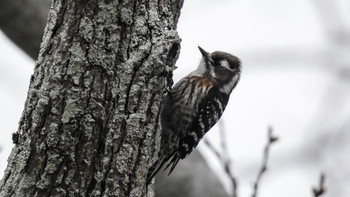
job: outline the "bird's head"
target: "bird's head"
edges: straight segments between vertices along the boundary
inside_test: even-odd
[[[219,86],[221,92],[224,93],[229,94],[239,81],[241,70],[241,63],[239,59],[235,56],[225,52],[220,51],[216,51],[212,53],[208,53],[202,48],[198,46],[199,49],[202,55],[202,59],[198,68],[197,67],[197,72],[199,72],[203,75],[213,78]]]

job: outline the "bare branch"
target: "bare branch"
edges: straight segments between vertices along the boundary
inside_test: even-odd
[[[269,151],[272,144],[278,140],[278,137],[272,135],[273,131],[272,127],[269,127],[268,130],[268,141],[264,149],[263,159],[260,170],[259,171],[253,187],[253,192],[252,197],[256,197],[257,196],[259,184],[261,179],[262,175],[266,172],[267,168],[268,159],[269,155]]]
[[[324,181],[325,183],[325,175],[322,173],[321,173],[319,182],[319,186],[318,187],[314,187],[313,190],[314,197],[318,197],[325,193],[326,189],[325,188]]]
[[[204,141],[210,150],[212,150],[222,164],[224,168],[225,172],[230,180],[232,187],[232,197],[237,197],[237,182],[236,178],[233,173],[231,169],[232,163],[230,157],[228,153],[228,149],[226,143],[226,132],[224,128],[223,121],[222,119],[219,123],[220,129],[220,137],[222,153],[219,152],[208,140],[204,139]]]
[[[230,180],[232,187],[232,195],[233,197],[237,197],[237,183],[236,179],[231,170],[232,163],[231,158],[228,152],[226,137],[226,131],[224,126],[224,122],[222,119],[219,123],[220,129],[219,128],[220,134],[221,146],[223,154],[223,158],[222,163],[224,166],[225,171]]]
[[[215,155],[219,160],[220,161],[222,161],[222,156],[218,150],[205,138],[203,140],[204,142],[208,147]]]

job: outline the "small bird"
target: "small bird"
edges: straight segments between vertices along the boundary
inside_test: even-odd
[[[161,132],[160,149],[158,154],[158,158],[151,167],[147,179],[148,184],[161,168],[166,164],[165,170],[170,167],[169,176],[179,161],[189,155],[198,144],[203,137],[216,123],[220,118],[228,102],[230,94],[237,84],[240,78],[241,68],[241,62],[237,57],[225,52],[217,51],[210,53],[198,46],[202,55],[202,59],[197,69],[193,71],[173,86],[173,87],[164,98],[160,116]]]

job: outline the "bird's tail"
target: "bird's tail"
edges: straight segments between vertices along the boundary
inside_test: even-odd
[[[157,161],[153,163],[151,167],[147,176],[147,185],[151,182],[154,177],[163,166],[166,162],[168,160],[163,159],[163,160],[158,159]]]
[[[151,182],[154,177],[164,165],[167,162],[171,159],[171,160],[164,169],[165,170],[169,167],[171,166],[170,170],[168,175],[170,175],[174,169],[180,159],[179,155],[178,157],[175,150],[174,153],[169,156],[168,156],[164,158],[163,159],[159,158],[158,159],[151,167],[147,176],[147,185]]]

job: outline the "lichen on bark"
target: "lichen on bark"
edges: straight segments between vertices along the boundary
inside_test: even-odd
[[[85,1],[53,0],[39,55],[31,81],[25,106],[18,130],[18,140],[9,158],[5,174],[0,183],[0,196],[153,196],[146,184],[146,177],[154,152],[154,143],[159,107],[166,88],[170,86],[168,78],[172,71],[179,52],[180,39],[176,31],[176,25],[183,0],[166,0],[103,1],[95,0]]]

